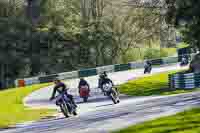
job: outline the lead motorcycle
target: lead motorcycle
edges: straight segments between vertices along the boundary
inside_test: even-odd
[[[63,93],[59,95],[54,99],[56,99],[55,102],[56,100],[56,105],[60,107],[61,111],[67,119],[70,115],[77,115],[76,107],[74,105],[71,101],[66,95],[67,94]]]
[[[110,99],[111,97],[111,101],[112,100],[114,104],[116,104],[120,102],[119,97],[119,95],[111,83],[106,83],[104,84],[103,85],[103,90],[107,97],[108,96]]]

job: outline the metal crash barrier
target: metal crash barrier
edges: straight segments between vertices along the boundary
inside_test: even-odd
[[[169,75],[169,86],[170,88],[179,89],[189,89],[200,88],[200,73],[176,73],[178,74],[173,74]]]
[[[132,62],[125,64],[119,64],[104,66],[95,68],[87,69],[82,69],[77,71],[67,72],[56,74],[44,76],[30,78],[18,79],[15,82],[16,87],[30,85],[34,84],[43,83],[52,82],[55,78],[63,80],[69,79],[73,79],[77,78],[84,77],[94,76],[99,74],[105,71],[105,72],[109,73],[123,71],[127,71],[127,70],[143,68],[144,66],[144,61],[140,61],[138,62]],[[167,58],[155,59],[149,60],[152,64],[153,66],[174,64],[174,63],[178,63],[178,57],[165,57]],[[191,55],[193,57],[194,55],[195,54]]]

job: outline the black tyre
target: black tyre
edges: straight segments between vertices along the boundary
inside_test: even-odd
[[[147,68],[144,69],[144,74],[148,73],[147,72]]]
[[[74,111],[73,114],[74,116],[78,115],[76,111]]]
[[[116,101],[118,102],[116,103],[120,103],[120,100],[118,96]]]
[[[67,119],[69,117],[69,113],[68,106],[64,103],[63,102],[60,106],[62,112]]]
[[[111,93],[110,96],[114,104],[117,104],[117,102],[115,97],[113,93]]]
[[[152,68],[149,68],[148,73],[151,73]]]

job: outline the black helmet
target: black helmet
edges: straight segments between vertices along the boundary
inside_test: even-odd
[[[62,82],[61,81],[61,80],[57,78],[55,78],[53,82],[56,83]]]
[[[84,80],[83,76],[82,78],[81,76],[80,80]]]
[[[105,78],[106,77],[105,74],[103,74],[103,73],[98,76],[101,78]]]

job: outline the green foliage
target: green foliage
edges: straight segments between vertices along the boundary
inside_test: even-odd
[[[146,49],[145,52],[144,58],[147,59],[151,59],[160,58],[160,49]]]
[[[179,44],[178,47],[179,48],[185,48],[189,46],[189,44],[183,42]]]
[[[92,67],[126,62],[146,58],[156,58],[161,55],[165,56],[166,52],[159,54],[158,50],[153,49],[147,54],[133,50],[135,54],[132,54],[132,49],[142,49],[148,47],[159,40],[160,23],[159,18],[159,9],[128,8],[123,7],[122,1],[90,0],[91,1],[83,0],[84,1],[76,0],[50,0],[28,0],[26,1],[21,1],[18,7],[17,2],[0,2],[0,7],[5,8],[7,15],[0,9],[0,55],[0,63],[6,66],[7,71],[4,70],[6,74],[2,74],[0,77],[4,77],[3,82],[5,81],[6,75],[15,78],[19,77],[38,76],[40,72],[44,72],[48,74],[74,70],[84,67]],[[5,62],[5,57],[9,57],[8,62]],[[12,74],[7,74],[9,71]],[[145,42],[152,42],[148,44]],[[124,8],[124,10],[118,10]]]
[[[168,88],[168,74],[176,73],[178,71],[174,71],[172,72],[168,72],[157,74],[153,74],[155,75],[140,78],[129,82],[124,84],[119,87],[121,93],[122,93],[133,96],[142,96],[159,95],[168,95],[173,94],[184,93],[194,91],[196,91],[196,89],[192,90],[181,90],[183,89],[176,90],[172,90]]]
[[[166,57],[175,55],[176,53],[176,49],[174,48],[164,48],[158,49],[150,48],[152,49],[147,49],[145,50],[144,59],[153,59]]]
[[[102,1],[104,6],[100,5],[96,6],[91,6],[89,9],[85,8],[82,9],[86,9],[82,12],[85,13],[89,10],[88,12],[93,14],[83,18],[84,22],[86,22],[84,29],[81,35],[81,39],[80,40],[84,47],[94,48],[94,51],[92,55],[95,58],[91,58],[96,65],[96,66],[100,65],[104,65],[117,63],[121,63],[129,61],[133,61],[136,59],[131,59],[138,55],[131,55],[130,49],[137,48],[148,47],[145,42],[149,40],[153,42],[157,41],[159,35],[157,34],[160,29],[159,24],[159,18],[157,14],[158,9],[144,9],[126,8],[122,12],[115,9],[124,8],[120,6],[120,0],[116,7],[116,1],[109,1],[99,0],[100,4]],[[93,5],[99,3],[94,1]],[[89,3],[93,1],[88,2]],[[85,15],[87,14],[82,14]]]
[[[198,133],[200,129],[199,125],[200,121],[199,116],[200,118],[200,108],[196,108],[194,109],[193,109],[179,113],[175,115],[161,118],[151,121],[146,122],[133,126],[131,126],[125,129],[115,132],[116,133]]]
[[[143,48],[144,49],[140,48],[134,48],[130,49],[125,55],[121,55],[124,57],[121,59],[124,59],[120,62],[124,63],[133,62],[134,61],[143,60],[144,59],[145,49]]]
[[[200,39],[199,34],[200,30],[199,26],[200,20],[199,16],[200,8],[199,10],[200,3],[194,0],[189,0],[191,1],[185,0],[171,0],[172,2],[168,4],[171,5],[168,12],[167,16],[169,16],[168,19],[171,22],[177,26],[181,32],[184,41],[192,46],[194,46],[200,49]],[[175,17],[176,21],[172,21]],[[171,15],[172,14],[174,15]]]
[[[22,103],[23,98],[32,92],[39,89],[50,85],[48,84],[39,84],[41,85],[36,85],[18,88],[16,88],[0,92],[0,106],[1,104],[0,113],[0,128],[7,127],[14,124],[21,122],[36,120],[37,120],[46,116],[48,116],[54,112],[53,110],[48,110],[44,109],[34,110],[29,109],[23,105],[23,101]]]
[[[160,55],[161,59],[163,57],[173,56],[177,54],[177,49],[175,48],[162,48],[160,51]]]
[[[37,75],[41,72],[45,72],[48,74],[66,71],[70,70],[75,69],[78,63],[77,59],[78,54],[77,54],[79,45],[78,42],[78,37],[80,33],[80,12],[79,1],[75,0],[71,1],[70,0],[57,2],[50,0],[38,1],[40,5],[35,8],[29,10],[39,12],[37,19],[39,20],[32,22],[28,21],[32,16],[26,17],[27,13],[25,12],[21,13],[21,11],[33,7],[29,5],[27,6],[29,7],[19,6],[14,14],[5,16],[1,9],[0,20],[0,55],[1,53],[0,62],[1,64],[6,66],[4,70],[0,69],[6,73],[0,76],[5,78],[0,79],[4,84],[6,76],[14,78],[20,77],[33,76]],[[5,1],[4,5],[3,5],[6,10],[6,13],[10,14],[12,12],[10,3]],[[18,3],[13,3],[13,8],[17,6]],[[25,5],[26,0],[20,4]],[[28,4],[34,4],[30,0]],[[5,57],[7,59],[5,62]]]

